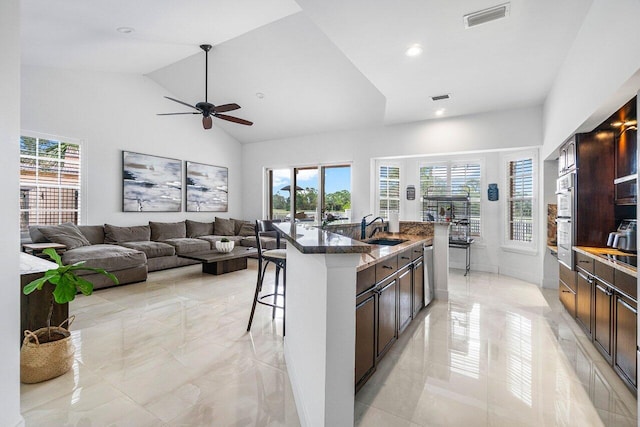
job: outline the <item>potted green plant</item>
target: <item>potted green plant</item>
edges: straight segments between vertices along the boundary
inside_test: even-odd
[[[216,250],[223,253],[227,253],[232,251],[234,247],[234,242],[229,240],[228,238],[223,238],[219,241],[216,241],[215,246],[216,246]]]
[[[78,290],[85,295],[91,295],[93,291],[93,284],[75,273],[79,271],[90,271],[105,275],[115,283],[119,283],[117,277],[101,268],[84,267],[84,261],[69,265],[64,265],[60,256],[54,249],[49,248],[42,251],[58,264],[57,268],[46,271],[42,277],[31,282],[24,286],[23,293],[27,295],[37,290],[41,290],[46,282],[51,283],[54,287],[53,295],[47,319],[47,327],[41,328],[34,331],[25,331],[25,336],[21,350],[21,381],[25,383],[36,383],[60,376],[68,371],[72,366],[75,349],[71,341],[70,331],[62,327],[65,323],[71,324],[73,316],[58,326],[51,326],[51,319],[54,303],[63,304],[74,300]]]

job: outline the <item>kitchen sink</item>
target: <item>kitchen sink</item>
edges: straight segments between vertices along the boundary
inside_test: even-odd
[[[408,241],[406,240],[401,239],[385,238],[379,238],[375,239],[372,239],[365,241],[365,243],[377,245],[390,246],[394,246],[402,243]]]

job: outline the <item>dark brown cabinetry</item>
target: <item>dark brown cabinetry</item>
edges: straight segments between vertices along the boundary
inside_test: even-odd
[[[375,371],[378,362],[386,353],[397,339],[400,333],[405,330],[424,305],[424,275],[421,245],[419,249],[409,249],[397,255],[384,260],[357,273],[356,294],[355,385],[356,392],[362,387]]]
[[[424,306],[424,289],[425,283],[423,258],[421,257],[413,261],[413,291],[412,306],[413,310],[412,317],[415,318]]]
[[[356,328],[355,363],[355,379],[356,387],[359,383],[363,383],[374,372],[376,357],[376,349],[375,345],[376,331],[375,292],[369,292],[357,301],[356,310]]]
[[[596,347],[609,362],[611,362],[612,343],[611,339],[612,321],[612,315],[613,291],[609,285],[597,279],[595,282],[593,316],[594,323],[593,332],[593,340]]]
[[[637,303],[629,298],[618,294],[615,297],[616,304],[615,309],[615,320],[614,355],[613,365],[616,371],[633,389],[637,389],[637,355],[636,351],[637,341]]]
[[[412,320],[413,310],[412,304],[413,294],[413,270],[412,265],[409,264],[399,270],[398,275],[399,297],[398,311],[399,317],[399,333],[402,333]]]
[[[594,283],[593,277],[587,273],[582,271],[578,271],[576,301],[576,319],[587,335],[591,338],[592,334],[592,299]]]
[[[567,311],[572,317],[576,318],[576,273],[565,266],[559,263],[559,299]]]
[[[575,253],[577,272],[572,276],[572,271],[560,265],[559,296],[562,303],[570,314],[575,317],[576,321],[584,330],[599,351],[633,392],[637,392],[637,279],[612,265],[592,258],[582,253]],[[575,301],[575,311],[572,310],[572,301]]]

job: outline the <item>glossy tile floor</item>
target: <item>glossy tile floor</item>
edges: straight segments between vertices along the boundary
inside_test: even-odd
[[[199,265],[155,273],[144,283],[98,291],[91,297],[77,297],[70,310],[78,316],[72,330],[77,352],[73,370],[61,377],[38,385],[22,385],[22,410],[27,426],[299,426],[283,356],[280,316],[272,323],[270,309],[259,305],[251,334],[245,332],[256,276],[255,263],[250,260],[249,269],[220,276],[202,275]],[[557,302],[557,291],[540,291],[536,286],[511,278],[476,272],[465,278],[460,271],[452,270],[450,278],[450,302],[435,302],[412,323],[379,366],[378,371],[356,397],[356,424],[362,426],[411,426],[556,425],[579,426],[604,425],[618,426],[637,425],[636,401]]]

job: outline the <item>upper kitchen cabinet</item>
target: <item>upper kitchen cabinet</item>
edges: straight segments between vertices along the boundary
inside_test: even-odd
[[[574,136],[576,153],[575,205],[574,209],[575,219],[575,245],[601,247],[606,245],[608,233],[616,229],[614,209],[614,187],[613,182],[615,175],[615,135],[613,131],[596,131],[586,134],[578,134]]]
[[[615,201],[617,205],[635,205],[637,201],[637,111],[636,105],[637,101],[635,97],[614,114],[609,120],[612,127],[614,127],[616,135],[616,152],[615,189]]]

